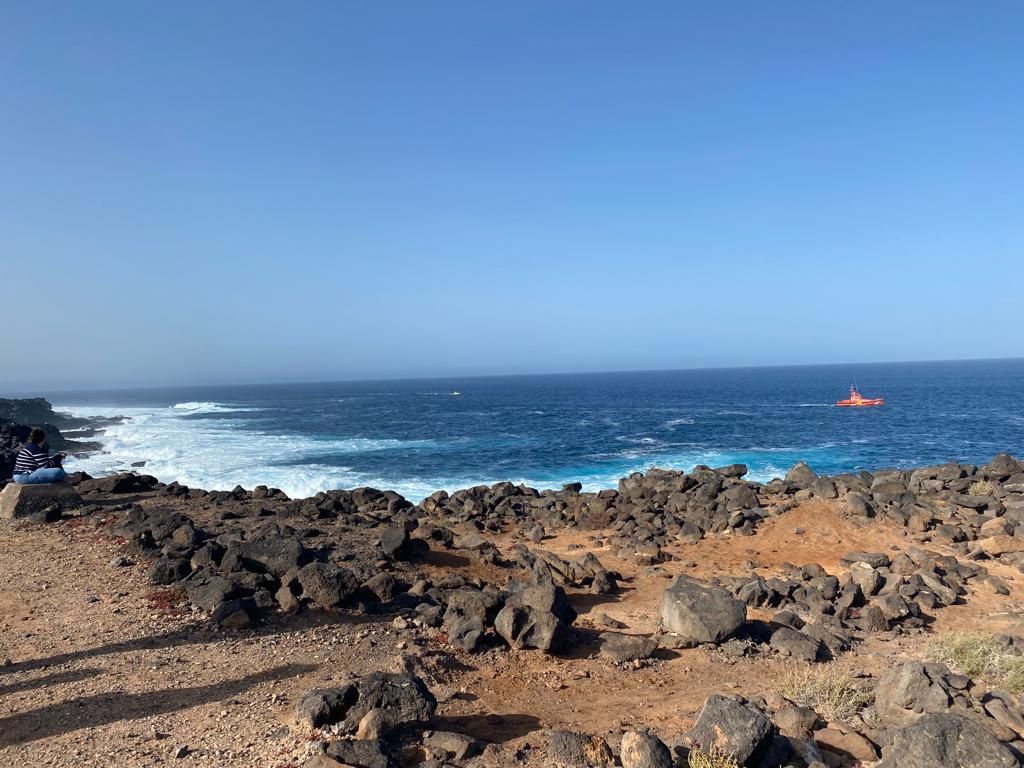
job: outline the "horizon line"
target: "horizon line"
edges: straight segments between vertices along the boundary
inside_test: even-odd
[[[1012,357],[915,360],[854,361],[850,362],[749,365],[701,366],[673,368],[565,371],[538,373],[511,373],[398,377],[377,377],[342,379],[329,378],[295,381],[261,381],[226,383],[154,384],[137,386],[109,386],[85,388],[77,387],[38,387],[35,392],[50,390],[55,393],[97,393],[170,389],[252,387],[280,387],[340,384],[457,380],[602,375],[652,374],[684,372],[762,370],[802,368],[821,368],[849,366],[920,365],[946,363],[1010,362],[1024,360],[1022,356]],[[17,398],[18,393],[13,391],[8,397]]]

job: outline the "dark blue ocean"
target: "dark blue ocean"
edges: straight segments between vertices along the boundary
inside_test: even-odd
[[[56,407],[84,415],[126,415],[128,420],[101,438],[105,451],[76,463],[94,474],[146,460],[146,470],[162,479],[211,489],[270,484],[299,496],[325,489],[366,485],[395,489],[416,500],[435,490],[508,480],[549,488],[579,479],[590,489],[614,486],[620,476],[654,466],[690,469],[696,464],[747,463],[754,479],[769,480],[801,459],[827,473],[958,460],[981,463],[1002,450],[1024,455],[1024,360],[701,370],[192,388],[51,394]],[[866,396],[884,396],[887,404],[878,408],[835,408],[855,379]]]

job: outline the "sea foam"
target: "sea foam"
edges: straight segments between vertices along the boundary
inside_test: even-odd
[[[249,489],[259,484],[280,488],[293,498],[308,497],[325,490],[370,486],[397,491],[415,502],[438,490],[453,490],[505,480],[540,488],[555,487],[578,479],[588,492],[616,486],[620,477],[655,466],[688,470],[697,464],[725,464],[745,458],[726,452],[700,450],[652,455],[652,438],[637,438],[646,451],[629,450],[597,458],[591,466],[565,467],[531,475],[492,477],[465,475],[445,477],[414,477],[398,475],[402,467],[394,466],[395,475],[361,472],[344,464],[325,464],[324,457],[389,450],[438,449],[443,445],[434,441],[357,438],[323,438],[263,432],[251,428],[251,423],[230,415],[255,410],[211,402],[186,402],[167,407],[86,407],[60,404],[59,409],[83,417],[123,415],[125,422],[107,428],[96,438],[103,450],[88,456],[68,458],[67,469],[98,475],[134,470],[154,475],[163,482],[176,481],[186,485],[211,490],[228,490],[238,485]],[[766,479],[778,469],[772,464],[760,466],[755,478]],[[200,414],[219,414],[218,418],[192,418]],[[144,460],[143,468],[130,466]]]
[[[83,417],[122,415],[127,420],[104,430],[95,440],[102,445],[101,451],[84,457],[69,457],[66,466],[69,471],[81,470],[96,475],[133,470],[151,474],[165,482],[177,481],[189,486],[213,490],[227,490],[239,485],[248,488],[261,484],[280,488],[294,498],[305,497],[325,490],[372,485],[396,490],[413,498],[422,498],[437,489],[425,481],[405,480],[397,482],[353,470],[350,466],[321,463],[324,457],[388,450],[434,447],[433,441],[356,438],[321,438],[269,433],[243,428],[243,421],[231,418],[230,414],[254,410],[213,403],[180,403],[170,407],[115,407],[103,408],[60,405],[58,409]],[[226,418],[198,419],[188,417],[198,414],[227,414]],[[132,468],[133,463],[145,461],[143,468]]]
[[[190,401],[163,407],[83,407],[61,404],[60,409],[82,417],[124,415],[125,422],[107,428],[96,440],[103,446],[100,452],[67,461],[67,468],[99,475],[135,469],[156,476],[159,480],[212,490],[227,490],[239,485],[248,489],[261,484],[280,488],[293,498],[312,496],[321,491],[366,486],[395,490],[415,502],[438,490],[452,490],[507,480],[539,488],[556,488],[567,482],[580,481],[587,492],[616,487],[619,478],[655,467],[688,471],[698,464],[714,466],[745,462],[750,468],[749,479],[763,481],[782,475],[796,460],[820,458],[833,447],[825,444],[816,449],[750,447],[732,450],[667,443],[645,434],[615,436],[614,441],[629,447],[591,452],[585,463],[556,465],[528,473],[507,466],[498,477],[458,472],[439,477],[409,473],[401,457],[412,451],[431,451],[515,448],[540,439],[507,434],[473,438],[449,437],[445,441],[285,434],[260,429],[261,419],[247,414],[261,409],[225,403]],[[359,461],[360,457],[377,452],[393,452],[394,458],[376,462]],[[376,471],[357,470],[353,465],[378,466]],[[142,468],[131,465],[144,460]]]

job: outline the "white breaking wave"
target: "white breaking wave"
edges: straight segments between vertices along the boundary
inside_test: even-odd
[[[83,470],[95,477],[128,470],[151,474],[164,482],[176,482],[208,490],[229,490],[238,485],[248,489],[260,484],[280,488],[292,498],[310,497],[321,491],[366,486],[396,491],[416,503],[438,490],[450,491],[506,480],[541,488],[561,485],[555,482],[528,478],[458,476],[442,478],[422,477],[387,477],[321,462],[323,457],[383,450],[440,447],[434,441],[355,438],[316,438],[260,432],[245,427],[246,421],[229,418],[213,420],[185,418],[202,408],[207,412],[226,412],[217,403],[185,403],[170,407],[102,407],[62,405],[58,408],[77,417],[125,416],[126,422],[109,427],[92,440],[101,444],[103,450],[87,457],[69,457],[64,466],[70,471]],[[595,478],[588,484],[591,489],[614,486],[617,478],[600,481]],[[130,466],[138,461],[146,461],[143,467]]]
[[[223,406],[216,403],[180,403],[171,407],[84,407],[62,404],[59,409],[80,417],[124,415],[126,422],[109,427],[92,440],[101,444],[102,450],[86,457],[69,457],[65,465],[69,471],[83,470],[95,476],[130,470],[150,474],[165,482],[177,481],[189,486],[213,490],[229,490],[238,484],[249,489],[259,484],[280,488],[293,498],[307,497],[324,490],[371,485],[422,498],[440,486],[427,487],[427,482],[397,483],[343,466],[323,463],[325,457],[404,448],[433,446],[432,441],[356,438],[322,438],[268,433],[245,428],[239,419],[193,419],[186,416],[198,413],[227,413],[253,410]],[[145,460],[142,468],[130,465]]]
[[[696,422],[691,418],[677,418],[667,421],[663,426],[666,428],[673,428],[677,426],[684,425],[692,425]]]
[[[262,484],[283,489],[292,498],[308,497],[325,490],[366,486],[394,490],[416,503],[437,490],[454,490],[506,480],[539,488],[557,488],[567,482],[580,481],[587,492],[615,487],[620,477],[655,466],[690,471],[697,463],[718,466],[740,461],[750,465],[749,479],[763,481],[783,475],[795,458],[788,462],[783,457],[795,448],[749,448],[744,450],[678,449],[649,437],[619,436],[616,441],[634,443],[630,448],[594,457],[601,460],[601,466],[565,467],[533,477],[447,476],[399,476],[401,462],[386,470],[387,477],[346,466],[344,456],[377,451],[440,448],[442,444],[428,440],[317,437],[270,433],[253,428],[259,423],[229,415],[258,409],[236,408],[213,402],[189,402],[167,407],[102,407],[62,405],[54,407],[80,417],[123,415],[127,421],[107,428],[94,440],[102,445],[101,451],[89,456],[68,459],[66,466],[70,471],[83,470],[95,476],[133,470],[153,475],[163,482],[177,481],[188,486],[214,490],[229,490],[237,485],[247,488]],[[222,413],[226,416],[214,419],[189,418],[197,413]],[[145,460],[142,468],[130,465]]]
[[[171,409],[177,412],[185,414],[225,413],[238,412],[252,412],[260,409],[250,407],[246,408],[232,407],[213,402],[183,402],[171,406]]]

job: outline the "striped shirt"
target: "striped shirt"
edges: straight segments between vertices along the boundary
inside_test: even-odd
[[[38,469],[54,467],[54,465],[48,454],[47,449],[31,442],[27,442],[22,448],[17,456],[13,471],[13,475],[28,474]]]

